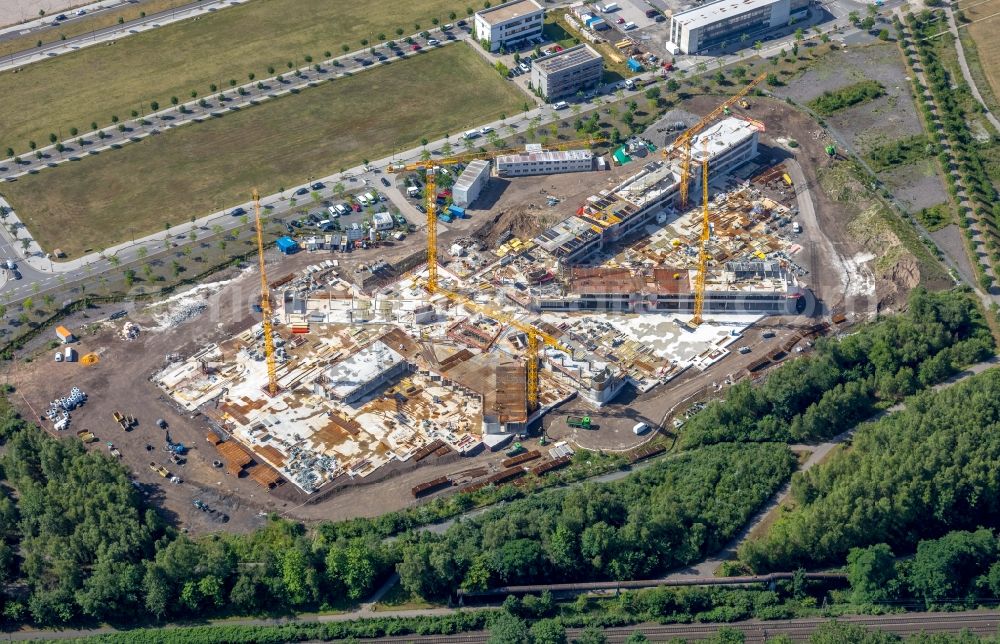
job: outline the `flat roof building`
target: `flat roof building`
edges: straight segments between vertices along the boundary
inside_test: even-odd
[[[760,35],[773,28],[787,25],[791,17],[805,14],[808,10],[809,0],[717,0],[674,14],[671,18],[668,49],[685,54],[695,54],[728,43],[737,43],[745,33],[748,37]]]
[[[487,160],[473,160],[465,169],[452,187],[453,204],[466,209],[477,199],[482,190],[489,182],[491,171],[491,162]]]
[[[603,73],[603,57],[589,45],[584,43],[559,52],[537,58],[532,64],[531,78],[532,86],[550,101],[572,95],[581,90],[596,86],[601,80]]]
[[[556,224],[535,238],[535,242],[563,262],[570,264],[580,261],[608,244],[631,235],[646,225],[659,214],[675,209],[680,191],[681,179],[678,164],[654,159],[613,188],[590,197],[578,213]],[[697,194],[701,186],[700,166],[703,159],[702,140],[708,142],[709,178],[731,171],[756,156],[759,133],[756,127],[746,120],[730,117],[707,129],[694,139],[692,146],[693,163],[690,174],[689,194]]]
[[[498,175],[503,177],[514,176],[524,176],[585,171],[593,170],[593,153],[589,150],[543,151],[539,144],[527,144],[525,152],[519,154],[503,155],[496,158]]]
[[[533,306],[542,311],[603,311],[633,313],[658,312],[685,313],[694,311],[694,287],[696,270],[663,267],[634,271],[621,267],[605,267],[589,268],[573,267],[567,286],[567,292],[534,298]],[[807,292],[792,275],[776,262],[730,262],[722,268],[709,271],[706,281],[704,311],[713,313],[796,314]]]
[[[478,41],[487,43],[487,49],[492,52],[497,51],[502,47],[518,44],[526,40],[541,36],[545,13],[544,8],[535,0],[514,0],[503,4],[476,12],[474,22],[474,36]]]

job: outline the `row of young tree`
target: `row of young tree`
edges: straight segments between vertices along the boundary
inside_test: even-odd
[[[794,470],[794,459],[787,447],[777,444],[712,446],[663,460],[614,483],[588,484],[569,490],[546,491],[505,505],[478,518],[453,525],[443,534],[422,533],[405,538],[398,570],[405,589],[428,598],[443,598],[458,588],[474,589],[516,584],[650,578],[670,568],[694,562],[721,548],[780,486]]]
[[[984,359],[993,353],[993,339],[974,301],[966,292],[931,293],[917,288],[911,295],[906,313],[881,320],[845,337],[819,340],[814,355],[792,361],[770,374],[762,387],[743,381],[732,388],[725,399],[712,403],[686,423],[682,439],[685,447],[732,441],[791,441],[825,439],[839,434],[870,415],[879,403],[894,401],[947,378],[964,366]]]
[[[842,564],[850,549],[884,543],[899,553],[912,552],[921,538],[935,538],[950,531],[1000,526],[1000,371],[992,369],[940,392],[925,392],[906,401],[907,409],[860,428],[850,449],[837,453],[829,462],[793,477],[792,493],[796,509],[781,516],[762,539],[744,542],[739,557],[757,571]]]

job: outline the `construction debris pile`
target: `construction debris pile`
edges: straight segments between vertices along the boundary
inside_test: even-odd
[[[130,341],[135,340],[140,335],[140,327],[133,322],[129,321],[124,324],[124,325],[120,332],[120,336],[123,340]]]

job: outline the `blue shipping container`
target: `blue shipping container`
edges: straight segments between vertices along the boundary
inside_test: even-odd
[[[439,219],[445,223],[449,223],[453,220],[452,216],[446,213],[443,213],[439,215]]]
[[[276,244],[279,251],[285,254],[291,254],[295,252],[299,249],[298,243],[293,239],[287,236],[283,236],[277,240]]]
[[[628,58],[627,65],[630,70],[634,72],[642,72],[643,68],[642,64],[634,58]]]
[[[587,27],[591,27],[594,23],[599,22],[602,20],[600,17],[593,16],[595,17],[592,17],[586,21],[586,25]]]
[[[466,216],[465,209],[453,204],[448,207],[448,211],[454,215],[459,218],[463,218]]]

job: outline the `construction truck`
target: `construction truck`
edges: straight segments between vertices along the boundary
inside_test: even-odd
[[[567,416],[567,423],[570,428],[578,428],[588,430],[591,428],[591,418],[588,416],[579,417],[575,416]]]
[[[85,429],[77,432],[77,436],[86,444],[92,443],[98,441],[97,437],[90,431]]]
[[[504,454],[508,457],[513,457],[527,450],[520,444],[520,442],[515,442],[510,450],[509,450]]]
[[[113,457],[118,458],[122,458],[122,453],[115,447],[113,443],[109,442],[107,444],[110,453]]]
[[[154,461],[149,464],[150,469],[164,478],[168,478],[170,475],[169,471],[161,465],[156,464]]]

